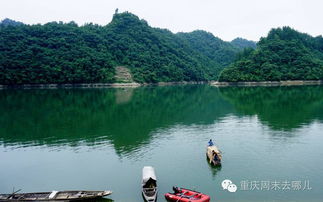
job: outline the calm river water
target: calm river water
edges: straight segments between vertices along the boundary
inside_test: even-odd
[[[141,170],[144,165],[154,165],[158,179],[159,191],[158,201],[165,201],[163,194],[170,191],[173,185],[194,189],[210,195],[213,201],[323,201],[323,86],[285,87],[237,87],[219,88],[202,85],[187,85],[185,86],[145,87],[133,89],[79,89],[33,90],[0,90],[0,193],[10,193],[13,188],[28,192],[60,190],[102,190],[109,189],[114,192],[109,198],[115,201],[128,202],[142,201],[141,192]],[[221,168],[214,168],[209,165],[205,157],[206,144],[211,137],[223,152],[223,164]],[[238,188],[237,192],[232,193],[222,189],[221,182],[225,179],[230,179]]]

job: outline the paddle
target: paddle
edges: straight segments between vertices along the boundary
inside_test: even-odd
[[[20,189],[16,191],[15,192],[13,187],[13,193],[6,198],[8,199],[13,196],[20,191],[22,190]]]
[[[187,191],[182,194],[181,194],[180,198],[175,202],[177,202],[189,191]]]

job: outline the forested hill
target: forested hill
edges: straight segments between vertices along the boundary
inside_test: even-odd
[[[131,69],[135,80],[142,82],[173,81],[180,81],[184,80],[189,81],[196,81],[207,80],[216,78],[220,71],[223,69],[217,61],[211,60],[207,57],[199,52],[191,48],[189,44],[168,30],[155,28],[150,27],[147,22],[130,13],[115,14],[112,22],[108,24],[104,33],[104,38],[108,40],[108,46],[110,51],[113,55],[117,65],[125,65]]]
[[[23,23],[21,22],[15,21],[8,18],[5,19],[0,22],[0,26],[14,26],[23,25]]]
[[[125,66],[132,72],[134,80],[140,82],[177,81],[200,81],[217,79],[219,74],[225,66],[233,61],[237,52],[241,51],[241,46],[229,42],[225,42],[204,31],[197,31],[190,33],[184,33],[174,34],[168,30],[150,27],[147,22],[130,13],[115,13],[112,21],[105,26],[90,24],[79,26],[73,22],[67,23],[53,22],[42,25],[27,25],[7,19],[0,23],[0,84],[47,83],[81,83],[104,82],[114,82],[115,66]]]
[[[248,48],[254,48],[255,50],[256,46],[256,42],[247,40],[242,38],[239,38],[239,37],[231,41],[231,44],[236,47],[241,49]]]
[[[272,29],[269,33],[267,37],[263,38],[259,41],[255,50],[250,49],[246,49],[237,56],[238,60],[228,67],[224,69],[220,76],[220,81],[269,81],[292,80],[314,80],[323,79],[323,36],[313,37],[307,34],[301,33],[289,27],[284,27],[282,28]]]
[[[219,67],[223,67],[229,64],[234,60],[237,53],[241,50],[240,46],[235,46],[235,45],[228,42],[226,42],[216,37],[212,34],[205,31],[199,30],[188,33],[180,33],[176,34],[177,36],[186,41],[187,44],[194,50],[205,56],[212,61],[218,62],[217,63],[221,66]]]

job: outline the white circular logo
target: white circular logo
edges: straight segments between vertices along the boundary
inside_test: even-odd
[[[234,184],[230,184],[227,189],[229,192],[236,192],[237,190],[237,186]]]
[[[223,189],[224,190],[228,190],[230,192],[236,192],[237,190],[237,186],[234,184],[233,184],[231,180],[227,179],[226,179],[222,181],[221,185]]]
[[[232,184],[232,181],[227,179],[226,179],[224,180],[223,180],[221,184],[223,189],[225,189],[223,190],[227,189],[230,184]]]

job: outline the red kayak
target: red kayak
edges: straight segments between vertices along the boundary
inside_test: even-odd
[[[165,197],[168,201],[183,202],[191,202],[189,201],[196,202],[209,202],[210,200],[210,196],[207,195],[196,191],[194,191],[187,189],[175,187],[173,187],[174,193],[167,193],[166,192]]]

